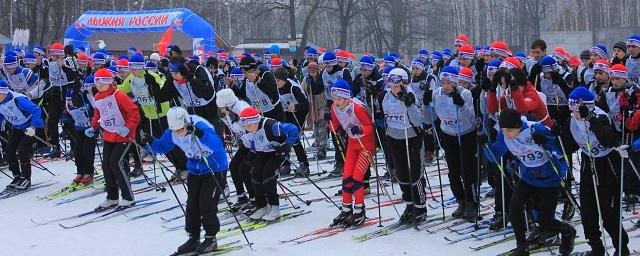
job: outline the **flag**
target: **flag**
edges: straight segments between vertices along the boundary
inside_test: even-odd
[[[166,52],[168,46],[171,44],[173,31],[173,26],[169,26],[169,27],[162,36],[156,46],[157,49],[160,55],[160,56],[164,56]]]

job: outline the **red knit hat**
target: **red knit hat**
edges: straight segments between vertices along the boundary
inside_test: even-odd
[[[625,65],[620,64],[616,64],[612,66],[611,66],[609,74],[611,78],[617,78],[628,79],[628,71]]]
[[[60,43],[58,42],[56,42],[51,44],[50,49],[49,51],[50,55],[64,55],[64,46]]]
[[[610,73],[610,68],[611,66],[608,60],[604,59],[599,59],[594,63],[593,68],[594,72],[598,70],[599,70],[608,74]]]
[[[260,113],[256,108],[252,107],[249,107],[240,112],[240,119],[243,125],[244,124],[250,124],[257,123],[259,122],[261,118]]]
[[[94,80],[96,84],[112,84],[113,82],[113,75],[111,71],[106,68],[102,68],[98,70],[97,70],[94,75]]]
[[[501,41],[496,41],[492,43],[490,47],[490,53],[495,54],[499,56],[506,57],[508,57],[510,51],[507,44],[505,42]]]
[[[504,59],[504,61],[500,64],[500,68],[505,68],[508,70],[515,68],[520,69],[521,67],[521,61],[514,57],[508,57]]]
[[[278,67],[282,66],[282,60],[278,57],[274,57],[270,59],[269,63],[271,66],[272,67]]]
[[[79,53],[77,57],[77,62],[80,64],[88,64],[89,60],[89,58],[86,53]]]
[[[461,81],[465,81],[471,83],[473,82],[473,72],[470,68],[466,67],[462,67],[459,71],[459,80]]]
[[[349,57],[349,53],[347,51],[343,50],[339,50],[336,52],[336,56],[339,62],[340,61],[346,62]]]
[[[454,46],[458,46],[469,45],[469,40],[467,36],[463,34],[461,34],[457,36],[454,42]]]
[[[564,61],[568,61],[570,55],[566,50],[561,47],[558,47],[554,48],[552,55],[554,57],[560,62]]]
[[[472,46],[467,44],[463,45],[458,49],[458,54],[459,58],[469,59],[473,59],[474,57],[474,50]]]

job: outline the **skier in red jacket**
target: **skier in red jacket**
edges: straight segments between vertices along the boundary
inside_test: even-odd
[[[140,120],[140,115],[138,109],[129,96],[122,92],[116,89],[113,74],[108,70],[103,68],[95,72],[94,76],[95,84],[98,92],[95,96],[94,106],[95,110],[94,115],[91,121],[91,127],[85,130],[85,135],[89,137],[93,137],[98,129],[102,129],[102,136],[104,141],[103,152],[103,161],[102,165],[105,179],[105,186],[107,193],[107,199],[98,206],[97,211],[105,210],[109,208],[118,207],[126,208],[134,205],[134,199],[127,173],[128,166],[123,160],[132,143],[136,136],[136,129]],[[119,202],[118,197],[118,188],[121,191],[123,200]]]

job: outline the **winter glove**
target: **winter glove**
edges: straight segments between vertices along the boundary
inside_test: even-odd
[[[356,126],[352,126],[350,129],[352,135],[358,135],[362,134],[362,129],[361,131],[360,127]]]
[[[502,77],[503,77],[505,72],[501,70],[498,70],[493,76],[491,80],[489,91],[495,92],[499,85],[500,85]]]
[[[95,135],[96,130],[93,128],[89,128],[84,131],[85,136],[90,137],[94,137]]]
[[[385,114],[382,112],[375,112],[374,115],[374,119],[377,120],[384,120],[385,118]]]
[[[538,63],[537,63],[533,65],[529,73],[531,78],[532,78],[538,75],[542,72],[542,66]]]
[[[29,126],[31,127],[26,128],[24,132],[25,134],[26,135],[31,137],[35,136],[35,132],[36,132],[34,127],[33,126]]]
[[[559,85],[563,83],[564,82],[562,76],[557,72],[551,72],[551,79],[553,84]]]
[[[144,133],[140,135],[140,139],[143,144],[144,145],[151,144],[153,141],[153,137],[151,135]]]
[[[333,120],[332,119],[332,118],[330,113],[325,113],[324,116],[324,120],[328,122]]]
[[[276,151],[275,151],[277,156],[285,158],[285,157],[289,155],[290,150],[290,146],[288,144],[284,144],[276,149]]]
[[[479,136],[478,134],[477,140],[478,138],[478,142],[481,146],[487,144],[489,141],[489,139],[487,135],[485,134],[480,134]]]
[[[452,99],[454,104],[460,107],[462,107],[464,104],[465,103],[463,98],[461,96],[457,89],[457,88],[454,87],[453,90],[450,95],[451,95]]]
[[[629,149],[628,151],[629,145],[621,145],[620,147],[616,147],[615,149],[619,154],[621,158],[629,158]]]
[[[126,137],[129,133],[129,129],[126,127],[122,127],[120,128],[115,132],[120,136],[123,137]]]
[[[200,138],[204,135],[204,132],[200,129],[194,126],[195,125],[191,123],[187,123],[189,124],[186,124],[185,129],[186,129],[188,134],[192,134]]]
[[[623,91],[618,98],[618,103],[620,107],[620,112],[627,112],[628,108],[629,110],[630,103],[629,98],[626,92]]]
[[[157,84],[157,83],[154,77],[151,75],[147,73],[144,74],[145,83],[147,86],[151,86]]]
[[[587,106],[583,105],[580,105],[578,109],[580,117],[585,120],[588,121],[590,120],[592,116],[591,112]]]
[[[544,134],[537,132],[532,132],[531,135],[535,144],[541,145],[545,145],[548,141],[548,139]]]
[[[429,90],[425,92],[423,96],[423,103],[425,106],[430,104],[432,101],[432,94],[433,94],[431,90]]]

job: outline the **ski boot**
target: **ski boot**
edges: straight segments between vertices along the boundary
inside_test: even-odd
[[[427,218],[427,210],[426,205],[415,205],[414,208],[414,212],[413,210],[411,214],[410,223],[413,225],[417,225],[426,220]]]
[[[530,255],[529,250],[528,244],[523,246],[519,245],[515,249],[511,251],[509,255],[512,256],[528,256]]]
[[[230,209],[234,212],[236,212],[243,208],[246,205],[250,203],[248,198],[246,196],[242,195],[240,196],[239,196],[237,201],[232,205]]]
[[[124,199],[120,201],[117,206],[117,209],[124,209],[129,208],[135,205],[135,201],[133,200],[128,200]]]
[[[408,224],[411,222],[412,214],[414,210],[414,207],[412,203],[407,203],[405,209],[401,215],[399,220],[401,224]]]
[[[6,158],[4,157],[2,158],[0,158],[0,169],[3,169],[8,167],[8,162]]]
[[[466,207],[465,203],[463,202],[459,202],[457,207],[452,214],[452,215],[454,218],[458,218],[462,217],[465,211]]]
[[[479,207],[478,203],[474,202],[472,202],[466,204],[465,210],[461,216],[463,219],[474,220],[479,217],[478,212],[478,207]]]
[[[296,171],[296,177],[306,177],[310,174],[309,163],[301,163],[298,167]]]
[[[279,205],[269,205],[269,210],[262,218],[262,220],[267,221],[275,221],[279,219],[280,217],[280,212]]]
[[[353,214],[350,215],[345,221],[346,225],[350,227],[356,227],[360,225],[366,220],[366,216],[365,212],[364,205],[355,205],[353,210]]]
[[[50,152],[44,157],[47,158],[51,159],[55,158],[60,158],[61,156],[61,152],[59,148],[52,148]]]
[[[29,179],[22,177],[19,181],[14,187],[14,189],[19,190],[28,190],[31,186],[31,182]]]
[[[349,205],[343,204],[342,207],[342,209],[339,215],[333,219],[333,221],[331,225],[332,226],[344,225],[347,222],[345,222],[351,215],[353,211],[352,206],[353,205]]]
[[[196,254],[200,255],[213,252],[218,249],[217,248],[217,240],[215,236],[211,236],[205,235],[205,239],[200,243],[196,250]]]
[[[14,177],[11,183],[10,183],[5,187],[8,189],[14,189],[19,182],[20,184],[20,182],[22,178],[21,176],[14,176]]]
[[[433,164],[434,156],[434,152],[429,150],[425,150],[424,157],[424,163],[428,165],[426,166],[431,166]]]
[[[496,213],[495,215],[494,213],[493,221],[489,226],[489,230],[494,231],[498,231],[503,229],[504,227],[504,223],[503,214],[501,213]],[[508,220],[508,216],[506,219]]]
[[[99,204],[94,210],[94,212],[101,212],[115,207],[118,206],[119,202],[119,200],[114,200],[106,199],[106,200]]]
[[[141,166],[135,166],[131,172],[129,176],[135,178],[136,178],[142,175],[144,170],[143,169]]]
[[[75,178],[72,181],[71,187],[72,186],[76,186],[81,183],[81,181],[83,177],[83,175],[81,174],[77,174]]]
[[[284,165],[280,167],[278,171],[281,177],[282,176],[287,176],[291,175],[291,170],[290,166],[286,165]]]
[[[336,163],[333,170],[330,172],[329,177],[342,177],[343,168],[343,164],[341,163]]]
[[[199,239],[200,235],[194,234],[190,234],[188,240],[177,248],[177,251],[170,255],[173,256],[178,256],[195,255],[196,251],[199,247],[200,243]]]
[[[252,220],[260,220],[270,211],[270,207],[271,206],[267,205],[254,211],[249,218]]]
[[[561,233],[560,244],[559,249],[560,255],[565,256],[570,256],[574,248],[576,235],[577,232],[574,228],[567,224],[567,230],[563,230]]]
[[[86,174],[88,175],[84,175],[80,180],[80,184],[84,185],[82,186],[87,186],[91,185],[94,181],[94,176],[91,174]]]

